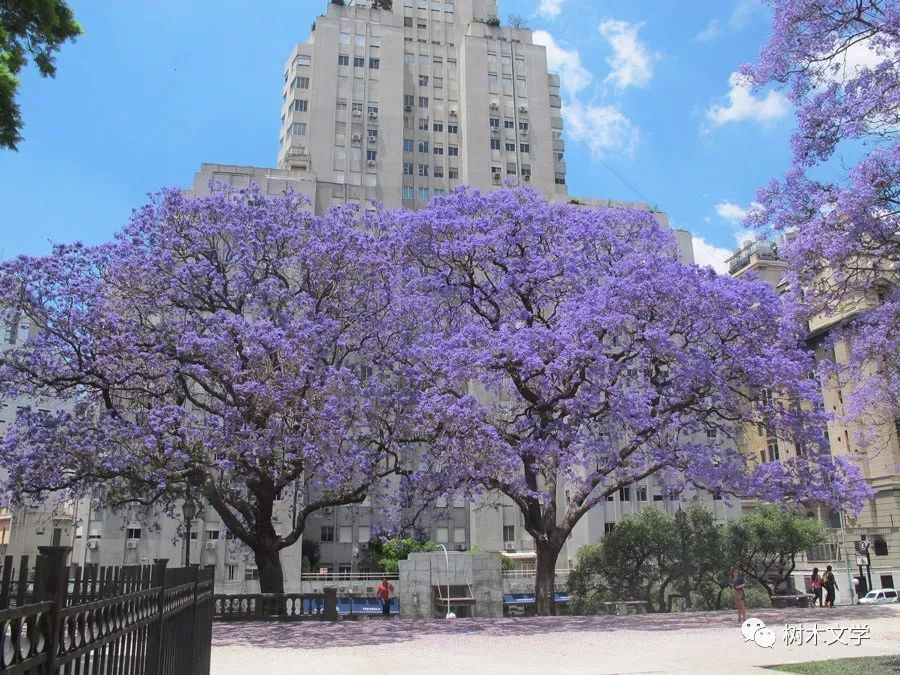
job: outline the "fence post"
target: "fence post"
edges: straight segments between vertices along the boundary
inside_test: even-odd
[[[163,629],[165,606],[166,571],[168,558],[155,559],[151,579],[151,588],[159,588],[159,598],[157,603],[158,615],[157,620],[150,625],[146,658],[146,675],[157,675],[160,670],[161,652],[163,641]]]
[[[201,576],[199,565],[193,565],[189,568],[191,571],[191,580],[193,584],[189,623],[188,621],[187,626],[189,635],[185,636],[187,645],[189,645],[189,651],[187,652],[190,656],[191,666],[189,671],[192,675],[196,675],[197,670],[198,652],[196,648],[197,628],[197,602],[199,581]]]
[[[49,633],[46,637],[48,658],[45,667],[47,673],[55,673],[59,647],[61,611],[64,605],[67,588],[68,572],[67,559],[72,547],[64,546],[39,546],[38,551],[43,558],[40,576],[36,575],[33,596],[35,602],[53,601],[54,607],[50,610],[49,625]]]

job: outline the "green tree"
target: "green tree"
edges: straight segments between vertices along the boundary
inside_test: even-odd
[[[396,537],[386,540],[372,539],[361,563],[371,567],[375,567],[378,571],[386,573],[399,573],[399,561],[404,560],[412,553],[416,552],[431,551],[436,548],[435,543],[429,540],[417,540],[410,537]]]
[[[20,82],[18,75],[31,57],[43,77],[54,77],[56,73],[55,54],[66,41],[77,37],[83,31],[64,0],[0,0],[0,146],[14,150],[22,139],[20,132],[23,124],[19,106],[15,100]]]
[[[788,590],[790,577],[796,566],[798,554],[826,540],[826,532],[820,522],[797,511],[772,504],[761,504],[749,513],[729,522],[726,529],[726,552],[733,565],[741,569],[747,577],[755,581],[766,590],[770,597],[778,592]]]

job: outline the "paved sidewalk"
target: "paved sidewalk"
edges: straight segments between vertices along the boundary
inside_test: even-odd
[[[213,636],[212,669],[213,675],[239,675],[309,673],[341,674],[400,673],[594,673],[774,673],[758,666],[822,659],[900,654],[900,605],[825,609],[758,610],[750,615],[762,619],[775,634],[776,644],[767,650],[743,639],[733,612],[646,615],[629,617],[567,617],[417,621],[368,621],[331,623],[282,623],[268,622],[216,623]],[[868,625],[871,637],[858,646],[825,643],[836,634],[822,632],[818,645],[788,646],[784,643],[785,625],[802,624],[809,630],[815,622],[819,628]]]

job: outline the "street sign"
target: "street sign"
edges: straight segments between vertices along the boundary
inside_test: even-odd
[[[856,564],[859,566],[864,566],[868,565],[868,563],[867,558],[863,555],[864,556],[857,555],[856,558]]]

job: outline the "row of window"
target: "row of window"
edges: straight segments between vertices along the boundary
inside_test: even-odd
[[[505,143],[501,143],[501,139],[491,139],[490,140],[490,146],[491,150],[499,150],[504,149],[509,152],[514,152],[516,148],[516,144],[514,142],[506,141]],[[530,143],[519,143],[519,152],[524,153],[530,153]]]
[[[442,188],[434,188],[433,191],[426,187],[419,187],[417,191],[413,186],[402,186],[402,198],[405,200],[417,199],[423,201],[429,200],[432,195],[436,197],[446,195],[446,190]]]
[[[416,143],[415,139],[403,138],[403,150],[406,152],[412,152],[417,149],[419,153],[428,154],[430,146],[434,155],[444,155],[444,148],[443,144],[435,143],[431,146],[429,140],[421,140]],[[459,156],[459,147],[456,145],[448,145],[446,149],[448,156]]]
[[[443,2],[432,0],[430,7],[432,12],[439,12],[443,10],[445,13],[452,14],[454,11],[454,3],[450,0]],[[404,7],[409,9],[416,7],[422,10],[429,10],[429,0],[404,0]]]
[[[432,55],[420,53],[416,59],[416,54],[409,52],[404,52],[404,64],[408,65],[412,65],[418,61],[419,66],[425,67],[429,64],[443,68],[445,61],[444,57],[439,55]],[[446,60],[447,68],[452,71],[456,70],[457,66],[457,59],[449,57]]]
[[[499,129],[501,121],[499,117],[491,117],[489,122],[491,129]],[[511,119],[505,118],[503,121],[503,127],[506,129],[515,129],[515,121]],[[519,121],[518,126],[519,130],[525,132],[529,131],[529,123],[526,121]]]
[[[338,539],[338,543],[353,543],[353,526],[341,526],[337,528]],[[325,542],[335,542],[335,527],[330,525],[320,527],[320,541]],[[359,526],[357,529],[357,537],[356,541],[360,543],[367,543],[370,539],[370,528],[367,526]]]
[[[350,57],[346,54],[338,54],[338,66],[349,66],[350,62]],[[355,57],[353,59],[353,66],[356,68],[363,68],[366,64],[366,57]],[[368,67],[371,69],[380,69],[380,59],[371,57],[368,60]]]

